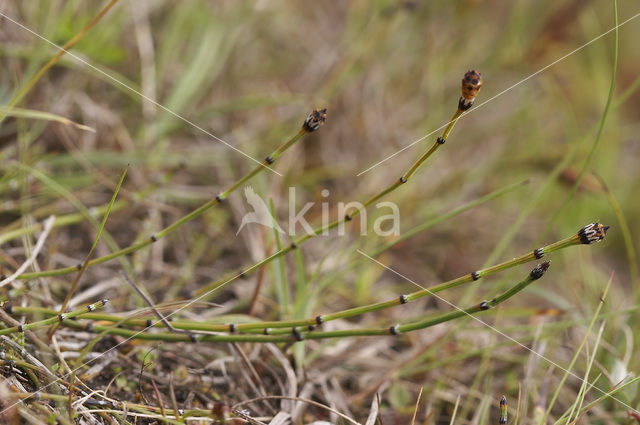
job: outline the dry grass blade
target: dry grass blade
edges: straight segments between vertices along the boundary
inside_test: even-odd
[[[135,282],[127,276],[125,272],[121,270],[120,274],[123,280],[130,285],[130,286],[144,301],[148,306],[151,311],[155,314],[158,319],[169,331],[173,332],[184,333],[188,332],[174,328],[168,320],[162,314],[156,307],[153,302]]]
[[[97,131],[93,128],[73,121],[69,119],[49,112],[11,107],[0,107],[0,115],[14,117],[57,122],[65,125],[74,127],[81,130],[94,133]]]
[[[419,407],[420,402],[424,387],[421,387],[417,398],[413,414],[411,421],[411,425],[414,425]]]
[[[290,419],[291,417],[289,413],[283,411],[279,411],[273,418],[269,423],[269,425],[287,425],[290,423]]]
[[[36,259],[42,248],[44,243],[47,238],[55,220],[55,216],[51,216],[46,219],[43,225],[43,230],[38,239],[35,246],[28,259],[13,273],[9,276],[1,280],[0,281],[0,288],[14,281],[16,277],[23,273]]]
[[[364,425],[374,425],[378,417],[380,408],[380,397],[378,392],[376,392],[372,400],[370,407],[370,412],[368,417]],[[415,418],[415,413],[413,419],[411,425],[413,425]],[[416,408],[417,411],[417,405]]]
[[[454,424],[456,416],[460,401],[460,394],[458,394],[454,407],[454,409],[452,414],[451,419],[449,424],[452,425]]]
[[[239,411],[239,408],[245,405],[257,402],[257,401],[272,400],[288,400],[299,401],[324,409],[344,419],[350,423],[354,425],[361,425],[360,423],[332,408],[321,403],[315,402],[315,401],[298,397],[278,396],[265,396],[243,401],[234,405],[233,405],[232,409],[234,412]]]

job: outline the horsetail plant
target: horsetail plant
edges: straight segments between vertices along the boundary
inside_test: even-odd
[[[315,331],[318,326],[330,321],[349,318],[401,305],[438,292],[472,282],[484,277],[542,257],[547,254],[570,246],[595,243],[603,240],[609,227],[596,222],[584,226],[574,235],[499,264],[467,274],[452,280],[408,294],[401,295],[390,300],[299,320],[255,322],[221,324],[180,320],[171,321],[171,327],[182,331],[201,332],[224,332],[234,334],[246,333],[251,335],[228,335],[242,337],[231,341],[252,341],[243,338],[254,336],[257,343],[266,341],[259,334],[266,336],[284,336],[283,340],[273,340],[273,342],[283,341],[292,336],[296,340],[301,337],[312,339],[327,337],[351,336],[350,332],[357,332],[352,335],[376,335],[405,332],[420,329],[451,320],[466,314],[471,314],[488,309],[505,301],[535,280],[541,277],[550,265],[545,262],[533,270],[529,278],[525,279],[526,284],[520,283],[493,300],[480,303],[465,310],[456,311],[415,323],[388,328],[384,331],[376,330],[348,331],[344,336],[340,333]],[[164,326],[158,321],[154,322],[150,319],[133,319],[124,321],[122,316],[85,312],[80,318],[145,328]],[[124,336],[132,336],[135,332],[131,330],[91,324],[91,329]],[[55,310],[33,307],[11,307],[11,312],[20,314],[37,312],[43,314],[55,314]],[[83,327],[80,323],[64,321],[63,325],[73,327]],[[136,338],[153,339],[140,333]],[[195,335],[187,335],[187,339],[192,339]]]
[[[418,233],[423,231],[445,220],[458,215],[466,211],[483,203],[504,195],[529,183],[529,178],[497,190],[456,208],[446,213],[440,215],[404,232],[397,238],[377,248],[370,255],[375,257],[387,250]],[[5,293],[0,295],[0,303],[13,299],[31,289],[33,280],[27,280],[24,286],[11,289]],[[53,228],[68,224],[81,222],[83,218],[82,214],[78,213],[62,216],[57,216],[52,227]],[[362,258],[352,262],[340,272],[330,274],[323,278],[323,280],[332,281],[344,271],[355,267],[362,261],[367,259]],[[122,208],[128,205],[128,201],[116,201],[111,211]],[[106,211],[108,205],[89,210],[97,215]],[[31,232],[43,228],[39,223],[25,228]],[[1,235],[0,237],[0,244],[4,243]]]
[[[103,307],[108,303],[108,299],[103,299],[103,300],[89,305],[81,309],[66,313],[60,313],[52,317],[35,322],[24,324],[3,329],[0,329],[0,335],[6,335],[16,333],[22,333],[26,331],[58,323],[62,323],[66,320],[71,319],[96,310]],[[14,313],[13,307],[11,305],[5,309],[9,314]]]
[[[289,148],[305,135],[317,130],[323,125],[326,120],[326,116],[327,108],[313,110],[305,120],[301,128],[297,134],[279,147],[270,155],[265,158],[262,164],[258,165],[251,171],[235,183],[228,189],[221,193],[216,198],[217,202],[221,202],[229,196],[233,192],[243,185],[254,176],[272,164]]]
[[[121,336],[130,339],[152,340],[170,342],[254,342],[258,343],[299,342],[304,340],[354,337],[363,336],[395,336],[404,333],[423,329],[454,320],[463,316],[469,316],[489,310],[506,301],[524,289],[533,282],[541,278],[549,267],[549,262],[544,262],[536,267],[521,281],[498,296],[488,301],[484,300],[479,303],[465,309],[459,308],[451,312],[442,314],[419,321],[379,328],[363,328],[346,330],[326,331],[317,331],[316,326],[311,325],[301,329],[295,326],[288,331],[277,334],[265,332],[261,335],[257,334],[238,334],[238,325],[228,325],[228,334],[218,333],[200,333],[144,332],[92,323],[84,324],[74,320],[70,320],[68,315],[61,320],[59,316],[32,323],[30,327],[35,327],[58,322],[68,327],[89,331]],[[75,317],[87,312],[84,308],[76,312]],[[15,308],[13,312],[24,312],[26,308]],[[21,330],[12,328],[5,333],[14,333]],[[177,328],[175,321],[172,325]]]
[[[104,256],[92,260],[88,263],[88,267],[100,264],[123,255],[129,254],[149,245],[170,233],[186,223],[196,218],[215,205],[222,202],[226,197],[245,183],[263,169],[268,167],[286,150],[306,134],[316,130],[326,121],[326,109],[319,109],[314,111],[308,116],[299,132],[277,149],[259,165],[225,191],[203,205],[147,239]],[[473,69],[464,74],[462,81],[461,95],[456,111],[445,128],[432,147],[413,164],[407,172],[394,183],[373,196],[363,203],[364,209],[405,183],[417,170],[447,139],[453,128],[462,114],[471,108],[482,85],[481,74]],[[314,229],[311,233],[291,242],[289,246],[278,251],[240,272],[213,282],[194,292],[194,296],[200,298],[215,289],[219,289],[239,277],[244,277],[259,269],[274,260],[292,251],[305,242],[351,220],[360,213],[359,209],[332,222]],[[18,277],[22,280],[40,277],[64,275],[80,269],[82,265],[32,273],[24,273]]]
[[[475,70],[471,70],[464,74],[462,81],[461,96],[456,110],[441,134],[431,148],[424,154],[395,182],[371,197],[362,204],[362,209],[365,209],[388,194],[392,192],[408,181],[423,163],[441,146],[445,143],[454,126],[465,111],[471,108],[482,86],[482,78],[480,73]],[[224,286],[239,277],[244,277],[266,265],[272,261],[291,252],[307,241],[321,234],[325,234],[330,230],[343,225],[351,220],[361,213],[361,208],[356,210],[341,217],[330,223],[321,225],[305,235],[291,242],[289,246],[278,251],[240,272],[215,281],[193,292],[197,298],[201,298]]]
[[[225,199],[232,193],[260,172],[270,167],[283,153],[306,135],[319,129],[325,123],[327,108],[313,110],[306,118],[298,132],[274,151],[261,163],[226,190],[222,192],[217,196],[158,232],[146,239],[106,255],[88,261],[86,267],[94,266],[137,251],[149,245],[166,236],[185,224],[198,217]],[[75,271],[80,271],[83,267],[82,263],[75,266],[30,273],[24,273],[16,277],[16,279],[23,280],[42,277],[66,275]]]

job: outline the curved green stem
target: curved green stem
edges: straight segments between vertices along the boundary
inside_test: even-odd
[[[283,334],[291,334],[291,328],[301,328],[296,330],[300,332],[305,331],[309,327],[335,320],[349,318],[371,312],[382,310],[410,302],[429,295],[467,283],[473,282],[485,276],[528,262],[541,258],[545,255],[564,248],[583,243],[577,234],[537,249],[528,253],[496,265],[470,273],[449,281],[405,295],[401,295],[390,300],[352,308],[341,311],[299,320],[254,322],[229,324],[213,323],[178,320],[171,322],[174,328],[182,330],[220,332],[266,333],[270,335]],[[144,327],[154,326],[162,328],[162,323],[143,319],[136,319],[126,320],[121,316],[98,313],[84,313],[81,318],[102,321],[107,321],[129,326]],[[15,313],[29,313],[38,312],[42,314],[56,314],[54,310],[34,307],[12,307]],[[502,302],[502,298],[498,297],[497,301]],[[505,294],[509,294],[508,290]]]
[[[442,134],[437,140],[434,144],[423,156],[419,158],[407,172],[403,177],[405,181],[409,179],[417,170],[438,148],[445,143],[450,133],[460,117],[464,111],[458,107],[458,108],[449,121]]]
[[[135,339],[171,342],[254,342],[258,343],[297,342],[304,340],[369,336],[398,335],[398,334],[423,329],[467,315],[472,315],[492,308],[504,302],[521,291],[534,281],[540,278],[548,267],[548,262],[537,267],[524,279],[491,301],[484,301],[474,306],[447,313],[428,319],[410,323],[383,328],[366,328],[331,331],[299,330],[295,328],[280,335],[230,334],[188,334],[164,332],[152,333],[92,324],[89,330]],[[69,320],[62,323],[66,326],[86,330],[87,326],[75,321]]]
[[[470,316],[476,313],[490,309],[504,302],[525,288],[530,284],[541,277],[542,277],[549,265],[548,261],[534,269],[526,278],[510,288],[502,294],[498,296],[490,301],[483,301],[476,305],[464,309],[460,309],[432,318],[404,325],[396,326],[395,331],[399,333],[407,332],[437,325],[464,316]]]
[[[101,257],[90,260],[87,264],[88,268],[137,251],[164,237],[190,221],[198,217],[213,207],[221,202],[239,187],[257,174],[265,169],[286,150],[299,140],[310,131],[303,126],[300,131],[277,149],[261,164],[248,173],[229,188],[213,199],[146,239]],[[24,280],[37,278],[41,277],[65,275],[79,270],[77,266],[68,267],[37,272],[20,274],[17,279]]]
[[[270,256],[262,260],[239,273],[236,273],[210,283],[194,292],[194,294],[197,298],[202,299],[230,283],[238,277],[243,277],[249,274],[276,259],[286,254],[311,239],[318,235],[325,234],[330,230],[342,225],[346,222],[350,221],[361,213],[361,209],[355,209],[354,211],[328,224],[320,226],[314,229],[309,233],[293,241],[291,245],[276,252]],[[400,179],[376,194],[362,204],[364,209],[398,188],[409,180],[409,179],[417,170],[446,140],[453,128],[455,124],[464,111],[458,107],[456,111],[445,128],[442,134],[428,151],[420,157]]]
[[[0,335],[7,335],[34,329],[57,323],[63,323],[65,320],[74,318],[102,307],[109,301],[103,300],[96,303],[89,305],[86,307],[67,313],[51,317],[43,320],[6,328],[0,330]]]
[[[285,151],[304,136],[308,132],[303,126],[298,133],[285,143],[278,148],[259,165],[257,166],[234,184],[228,189],[219,195],[220,199],[225,199],[230,194],[246,183],[246,182],[265,168],[267,168]]]

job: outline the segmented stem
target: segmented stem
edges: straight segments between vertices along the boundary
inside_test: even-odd
[[[364,209],[373,204],[408,181],[423,163],[445,142],[460,116],[473,105],[474,100],[482,84],[480,74],[475,71],[468,71],[462,81],[462,91],[463,95],[460,99],[456,111],[445,128],[432,147],[416,161],[400,179],[371,197],[362,204]],[[355,210],[339,218],[328,224],[317,227],[311,232],[293,241],[289,247],[280,250],[239,273],[214,281],[197,290],[194,294],[197,298],[201,299],[232,282],[235,278],[247,275],[276,259],[288,253],[299,246],[318,235],[323,234],[353,219],[361,213],[361,208]],[[472,83],[470,77],[474,78]]]
[[[67,313],[62,313],[52,317],[43,320],[20,325],[3,329],[0,330],[0,335],[7,335],[34,329],[58,323],[64,323],[65,320],[71,319],[95,310],[101,308],[109,302],[106,298],[100,301],[89,305],[83,308]],[[8,312],[12,312],[11,307]]]
[[[264,343],[269,342],[295,342],[313,339],[344,338],[343,337],[397,335],[407,332],[423,329],[467,315],[471,315],[488,310],[504,302],[521,291],[534,281],[543,276],[549,266],[548,261],[531,270],[527,277],[491,301],[483,301],[476,305],[464,309],[460,309],[431,318],[415,322],[383,328],[365,328],[348,330],[326,331],[315,331],[315,328],[300,329],[293,327],[288,331],[279,335],[271,334],[264,335],[246,334],[191,334],[159,332],[149,333],[128,329],[92,324],[85,325],[73,320],[64,321],[63,324],[70,327],[143,340],[157,340],[169,342],[250,342]],[[233,331],[237,331],[238,326],[231,327]]]
[[[245,183],[260,172],[266,169],[279,157],[305,135],[315,130],[320,127],[326,118],[326,109],[313,111],[307,118],[298,132],[291,138],[279,147],[259,165],[252,170],[226,190],[214,198],[143,241],[138,242],[126,247],[101,257],[92,259],[88,262],[86,267],[91,267],[137,251],[149,245],[166,236],[185,224],[201,215],[216,205],[220,203],[227,197]],[[65,275],[79,270],[79,266],[72,266],[56,269],[22,274],[16,279],[24,280],[49,276],[56,276]]]
[[[271,336],[292,334],[296,337],[304,332],[313,331],[318,326],[329,321],[348,318],[371,312],[377,311],[404,304],[435,293],[467,283],[475,281],[485,276],[514,267],[521,264],[541,258],[545,255],[570,246],[581,244],[592,244],[602,240],[608,227],[597,223],[592,223],[585,226],[572,236],[534,250],[528,253],[496,265],[470,273],[446,282],[408,294],[402,295],[389,300],[305,319],[285,321],[268,321],[233,324],[220,324],[180,320],[173,321],[172,325],[175,329],[197,331],[262,334]],[[120,322],[124,319],[119,316],[85,312],[81,318],[113,322]],[[147,319],[131,319],[121,324],[125,326],[148,327],[154,326],[159,327],[163,324]],[[14,312],[19,313],[39,312],[43,314],[56,314],[53,310],[34,307],[12,307]],[[513,295],[510,291],[516,291],[522,290],[516,285],[515,289],[509,290],[492,302],[500,303]],[[406,328],[400,327],[394,331],[402,332]],[[591,238],[585,238],[585,234],[591,234]],[[452,320],[445,317],[439,320]],[[470,309],[479,307],[475,306]]]

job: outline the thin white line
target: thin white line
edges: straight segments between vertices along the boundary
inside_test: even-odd
[[[624,25],[639,16],[640,16],[640,12],[621,23],[568,53],[523,79],[507,88],[483,102],[479,104],[473,109],[464,112],[459,118],[460,119],[466,115],[476,110],[500,96],[546,70],[552,66],[563,60],[603,37],[609,33]],[[416,140],[361,172],[356,175],[360,176],[397,155],[407,149],[411,147],[444,128],[449,124],[449,120],[447,123]]]
[[[53,42],[22,24],[14,20],[0,11],[1,16],[18,26],[70,56],[99,73],[136,94],[172,115],[204,133],[210,137],[222,143],[232,149],[280,176],[281,174],[265,164],[240,150],[227,142],[182,116],[164,106],[128,85],[95,66],[78,56]]]
[[[467,312],[453,303],[447,300],[423,286],[417,283],[411,279],[363,252],[357,248],[357,252],[389,271],[404,279],[425,291],[454,308],[465,314],[474,320],[489,328],[503,337],[509,340],[535,355],[546,361],[555,367],[576,378],[582,382],[593,387],[601,393],[606,395],[606,392],[595,386],[595,382],[591,383],[572,372],[564,368],[550,359],[521,343],[512,337],[508,335],[472,314]],[[631,410],[639,414],[640,412],[611,395],[611,398]]]

